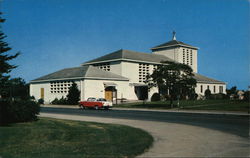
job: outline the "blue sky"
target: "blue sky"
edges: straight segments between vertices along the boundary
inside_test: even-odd
[[[198,72],[203,75],[227,82],[229,88],[235,85],[240,89],[247,89],[250,77],[249,72],[249,51],[250,53],[249,40],[250,35],[249,28],[249,1],[245,0],[2,0],[0,8],[6,21],[2,26],[4,32],[8,37],[5,39],[13,49],[10,53],[21,52],[20,56],[11,62],[19,66],[19,67],[11,72],[12,77],[22,77],[28,82],[33,79],[64,68],[78,66],[84,62],[117,50],[121,48],[131,50],[151,53],[150,48],[157,45],[171,40],[173,30],[177,31],[177,40],[199,47],[198,60]]]

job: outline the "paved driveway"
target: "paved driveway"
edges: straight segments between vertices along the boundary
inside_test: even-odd
[[[244,128],[245,124],[245,121],[234,117],[233,115],[231,119],[228,115],[226,118],[216,115],[204,120],[208,115],[199,115],[197,116],[202,118],[200,122],[193,114],[179,116],[176,114],[167,117],[168,113],[151,112],[147,113],[140,113],[132,111],[97,111],[93,110],[81,111],[76,109],[43,108],[41,114],[42,117],[48,117],[65,119],[96,122],[121,124],[143,129],[152,134],[155,140],[153,146],[149,150],[138,157],[212,157],[227,156],[236,157],[249,156],[249,147],[250,145],[248,136],[248,132],[245,133],[248,127]],[[237,133],[232,132],[236,127],[239,128]],[[200,124],[196,122],[204,123],[204,127]],[[230,126],[229,122],[233,122],[231,123],[232,128],[226,126]],[[164,119],[159,121],[155,118]],[[190,120],[195,123],[191,125]],[[220,122],[217,120],[219,119],[224,120]],[[238,125],[232,125],[237,122],[238,122]],[[128,118],[124,116],[128,114]],[[222,126],[221,129],[217,126]],[[243,130],[243,133],[238,132]],[[162,117],[166,115],[166,118]],[[176,116],[176,119],[172,118]],[[138,116],[133,116],[133,114]],[[215,127],[212,126],[213,123]]]

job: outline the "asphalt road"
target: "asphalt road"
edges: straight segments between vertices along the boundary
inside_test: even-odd
[[[46,113],[53,113],[70,115],[85,116],[91,116],[107,118],[128,119],[138,120],[151,121],[163,122],[174,123],[197,126],[210,129],[217,130],[246,138],[249,138],[249,116],[234,115],[216,114],[205,114],[193,113],[171,112],[142,111],[130,110],[114,110],[116,109],[108,110],[90,110],[92,109],[85,110],[66,108],[42,107],[41,108],[41,112]]]

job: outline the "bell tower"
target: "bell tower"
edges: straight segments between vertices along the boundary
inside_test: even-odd
[[[198,48],[177,40],[175,31],[173,31],[173,33],[172,40],[154,47],[152,48],[151,49],[153,54],[158,54],[163,55],[173,60],[190,66],[193,70],[193,71],[197,73],[198,71],[197,66],[198,68],[197,61],[198,63],[197,58]]]

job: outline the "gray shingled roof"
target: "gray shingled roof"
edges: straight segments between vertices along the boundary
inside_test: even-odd
[[[225,84],[225,82],[224,82],[210,78],[207,77],[196,73],[194,73],[194,77],[197,81],[199,83],[214,83]]]
[[[195,49],[199,49],[198,48],[182,42],[180,41],[175,40],[171,40],[171,41],[161,44],[152,48],[151,49],[151,50],[155,50],[168,47],[177,46],[183,46],[190,47]]]
[[[110,79],[125,80],[129,80],[129,79],[119,75],[109,72],[102,70],[92,66],[82,66],[80,67],[68,68],[60,70],[50,74],[43,76],[31,81],[32,82],[36,82],[50,80],[55,80],[70,79],[89,78],[95,78]]]
[[[92,64],[98,62],[103,62],[113,60],[133,60],[145,62],[161,63],[161,61],[173,61],[173,60],[167,57],[162,55],[137,52],[128,50],[124,50],[123,49],[116,51],[100,57],[86,62],[81,65],[85,65]]]

